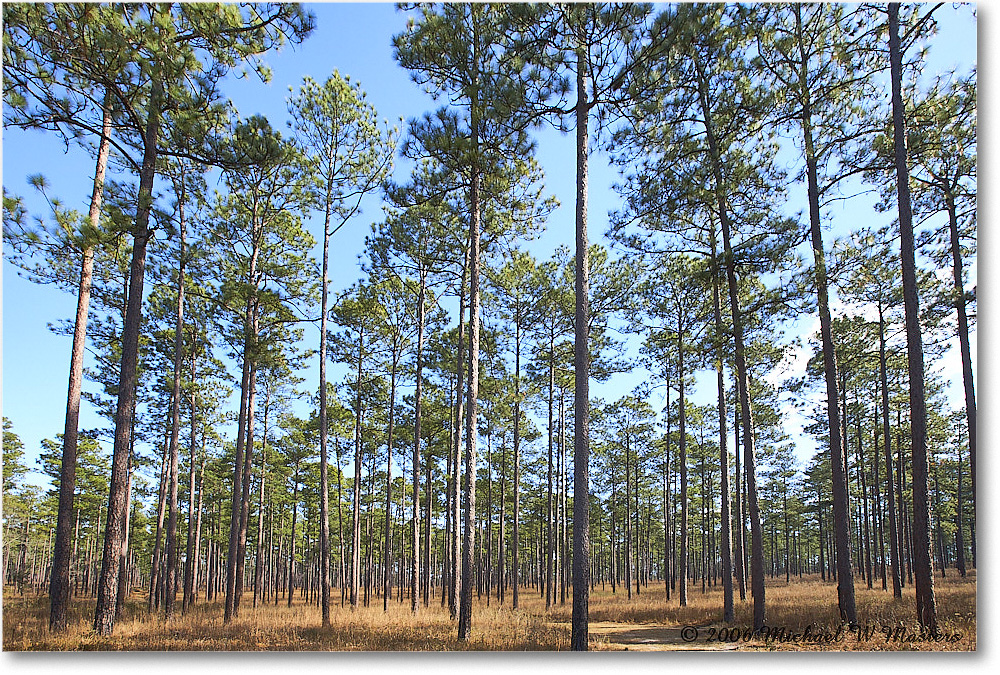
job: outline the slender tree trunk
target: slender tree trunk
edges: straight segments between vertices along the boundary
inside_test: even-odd
[[[917,613],[920,624],[927,630],[937,632],[936,608],[931,560],[931,545],[929,531],[929,506],[927,480],[926,413],[923,354],[919,316],[919,304],[909,186],[903,102],[901,92],[902,68],[902,54],[899,35],[899,3],[889,3],[888,10],[890,67],[892,94],[893,128],[901,245],[901,257],[908,361],[912,468],[913,518],[913,547]]]
[[[331,206],[332,200],[332,182],[328,180],[323,240],[319,360],[319,440],[320,462],[320,568],[321,594],[321,624],[324,628],[330,625],[330,556],[329,533],[329,485],[327,452],[328,424],[327,419],[328,411],[326,375],[327,347],[327,319],[329,284],[328,279]],[[339,460],[338,463],[338,508],[340,507],[339,494]],[[344,557],[341,551],[341,562]],[[340,536],[342,545],[342,531]]]
[[[571,650],[586,652],[589,648],[590,535],[589,530],[589,462],[590,456],[589,433],[590,420],[589,407],[589,374],[590,370],[589,331],[590,314],[589,301],[588,187],[589,167],[588,147],[590,104],[587,91],[587,61],[583,48],[579,46],[577,53],[576,153],[577,157],[576,201],[576,243],[574,367],[575,375],[574,409],[575,413],[574,451],[573,607],[572,611]]]
[[[246,444],[248,430],[252,424],[253,392],[253,350],[256,334],[253,330],[255,310],[253,301],[248,299],[244,319],[244,334],[240,408],[238,419],[233,477],[233,487],[231,503],[230,530],[226,562],[226,593],[224,613],[224,624],[230,621],[238,614],[238,580],[239,568],[238,564],[240,535],[242,527],[241,517],[242,511],[245,455],[250,454]],[[255,243],[251,254],[248,278],[253,279],[256,275],[256,271],[259,254],[259,246]]]
[[[731,535],[729,472],[727,442],[727,418],[723,367],[725,359],[725,352],[723,338],[725,334],[722,319],[720,297],[720,272],[718,266],[715,231],[713,227],[711,235],[711,258],[713,311],[717,344],[717,356],[716,363],[719,430],[720,464],[721,488],[720,493],[721,503],[720,514],[722,557],[722,569],[724,600],[724,621],[731,624],[734,620],[733,573]]]
[[[198,493],[198,501],[192,567],[192,586],[191,605],[198,596],[198,579],[199,575],[202,525],[202,515],[204,492],[204,474],[205,466],[204,445],[202,451],[202,455]]]
[[[452,482],[453,490],[452,511],[452,539],[450,567],[449,608],[450,617],[454,619],[458,617],[458,606],[462,580],[460,569],[461,552],[460,537],[460,512],[459,481],[461,473],[461,447],[463,412],[464,379],[465,373],[463,361],[464,357],[465,316],[465,278],[468,270],[471,244],[471,238],[465,249],[459,292],[459,309],[456,372],[455,434],[452,449],[454,456]]]
[[[707,98],[707,81],[700,62],[696,59],[696,65],[699,72],[699,90],[706,131],[709,143],[715,181],[715,194],[723,235],[724,253],[734,336],[737,383],[744,440],[744,466],[746,473],[746,488],[751,527],[751,586],[754,602],[753,621],[754,629],[759,630],[765,623],[765,598],[763,556],[763,544],[756,484],[754,440],[750,407],[748,377],[745,353],[742,313],[739,304],[735,265],[731,242],[731,227],[725,186],[722,171],[722,161]]]
[[[236,578],[234,608],[237,615],[244,589],[246,557],[246,545],[248,533],[250,497],[251,492],[254,439],[255,409],[255,396],[257,376],[257,364],[255,361],[251,367],[249,388],[245,452],[244,456],[238,543],[236,569]],[[252,333],[255,337],[260,334],[260,306],[255,302],[254,307]]]
[[[824,372],[827,394],[827,415],[833,487],[834,528],[838,565],[838,602],[841,618],[852,624],[857,622],[853,576],[850,563],[851,558],[849,528],[850,517],[847,505],[847,478],[843,470],[844,463],[845,443],[841,436],[841,416],[837,387],[838,377],[835,346],[833,341],[824,246],[822,236],[817,161],[815,154],[812,128],[811,101],[808,94],[802,108],[801,121],[807,168],[807,185],[810,219],[810,234],[813,253],[813,279],[816,287],[822,339]],[[808,58],[804,55],[801,31],[801,10],[797,6],[795,10],[799,39],[801,71],[800,82],[807,81]]]
[[[268,416],[270,409],[270,397],[271,391],[268,387],[265,401],[264,416],[264,426],[262,438],[260,477],[260,484],[258,498],[258,516],[255,551],[256,550],[255,558],[253,607],[257,606],[258,600],[263,598],[263,590],[262,586],[264,565],[262,551],[264,543],[264,501],[266,477],[266,468],[268,425]]]
[[[889,397],[887,377],[885,330],[885,324],[881,302],[879,306],[879,369],[882,411],[882,432],[884,444],[884,456],[886,475],[886,502],[888,509],[890,535],[890,558],[892,574],[893,594],[895,598],[901,598],[901,574],[900,555],[897,532],[898,532],[895,503],[893,496],[894,481],[893,476],[890,421],[889,416]]]
[[[554,345],[554,328],[550,327],[549,344],[548,421],[547,431],[548,435],[547,492],[547,518],[546,522],[547,538],[545,594],[546,600],[546,610],[550,609],[553,601],[554,548],[555,544],[553,533],[553,522],[555,515],[553,502],[554,494],[554,386],[554,370],[555,366]]]
[[[166,505],[169,440],[169,434],[164,440],[163,450],[161,454],[161,464],[158,499],[157,517],[153,552],[152,557],[148,604],[147,608],[149,613],[153,613],[154,605],[158,608],[158,589],[160,585],[160,576],[162,549],[161,542],[166,510]]]
[[[686,426],[684,352],[683,332],[680,320],[680,309],[678,309],[678,320],[677,342],[678,350],[678,386],[679,398],[678,402],[679,428],[679,465],[681,488],[680,498],[681,502],[681,532],[680,567],[683,572],[681,585],[679,591],[679,603],[681,607],[687,606],[687,571],[689,566],[688,555],[688,485],[687,462]]]
[[[471,107],[472,155],[473,159],[469,194],[470,206],[470,249],[469,257],[470,279],[470,349],[469,380],[466,413],[465,491],[465,524],[462,557],[462,575],[459,614],[458,639],[464,641],[470,640],[472,613],[472,592],[476,518],[476,476],[477,428],[479,381],[480,316],[480,219],[479,114],[477,102]],[[479,34],[474,28],[472,60],[474,64],[478,64]],[[479,11],[473,7],[470,11],[474,13]],[[474,71],[473,82],[478,77]]]
[[[358,595],[360,588],[360,570],[361,522],[360,517],[362,454],[361,426],[362,422],[362,396],[361,392],[362,378],[362,365],[364,354],[364,339],[363,334],[359,328],[358,358],[356,380],[355,429],[355,445],[353,499],[351,583],[350,598],[351,609],[356,609],[358,605]]]
[[[146,128],[143,136],[144,152],[140,177],[132,257],[130,268],[128,301],[121,342],[122,349],[115,426],[115,433],[103,554],[95,612],[94,627],[98,634],[106,636],[111,634],[114,623],[120,555],[125,534],[124,529],[128,468],[135,403],[143,294],[143,286],[147,245],[151,235],[148,225],[153,199],[152,192],[156,165],[161,116],[161,107],[164,94],[161,82],[155,77],[152,83]]]
[[[70,593],[71,544],[73,537],[73,515],[76,481],[79,417],[89,304],[94,264],[94,245],[89,239],[83,245],[71,357],[59,489],[59,501],[50,587],[50,606],[49,629],[54,632],[65,632],[67,628],[67,615]],[[110,149],[111,118],[110,95],[107,94],[103,110],[102,131],[98,152],[89,213],[89,223],[94,233],[98,233],[106,170]]]
[[[424,513],[423,525],[424,533],[424,545],[422,550],[423,558],[423,601],[424,607],[428,607],[431,582],[431,524],[433,496],[432,487],[432,463],[429,456],[424,464],[425,472]]]
[[[956,209],[954,198],[950,194],[946,203],[949,218],[949,229],[952,260],[955,301],[958,323],[957,328],[961,354],[969,450],[969,465],[971,477],[972,511],[972,522],[975,523],[976,501],[976,403],[969,334],[969,328],[963,279],[963,267]],[[964,575],[964,559],[962,575]]]
[[[516,610],[519,606],[520,562],[519,554],[520,546],[520,411],[520,342],[521,338],[520,309],[519,299],[515,311],[515,387],[513,437],[513,522],[512,581],[512,608]]]
[[[958,460],[957,483],[957,489],[956,529],[955,536],[956,558],[956,567],[961,577],[966,577],[967,571],[966,567],[963,523],[964,513],[962,476],[963,472],[961,444],[959,443],[957,449]]]
[[[177,279],[176,321],[174,339],[173,388],[172,398],[169,473],[169,514],[167,522],[166,548],[167,566],[164,609],[167,622],[173,618],[176,598],[177,578],[177,549],[180,415],[181,400],[180,391],[183,354],[184,302],[186,255],[185,243],[186,225],[184,207],[186,197],[185,182],[185,174],[182,163],[180,177],[180,188],[177,195],[179,218],[179,251]]]
[[[124,528],[125,536],[120,557],[119,575],[117,581],[118,586],[115,611],[116,617],[120,615],[129,589],[127,567],[128,554],[130,546],[131,502],[134,465],[134,460],[130,459],[126,493],[125,510],[126,514]]]
[[[383,611],[388,611],[388,601],[391,594],[391,514],[392,448],[394,432],[394,419],[396,384],[398,361],[398,349],[394,344],[393,349],[390,382],[390,398],[388,419],[386,478],[386,491],[383,551]]]
[[[416,614],[418,610],[417,592],[420,575],[419,537],[420,515],[420,496],[419,492],[420,476],[421,415],[422,375],[422,354],[424,335],[424,307],[425,297],[424,281],[422,277],[418,298],[418,343],[416,357],[416,377],[414,411],[414,443],[412,455],[413,494],[412,501],[412,538],[411,543],[412,557],[410,574],[413,591],[411,595],[411,613]]]
[[[299,461],[296,459],[294,471],[294,485],[293,492],[291,530],[288,556],[287,575],[287,606],[291,608],[294,592],[294,585],[296,530],[298,503],[299,469]]]
[[[196,476],[195,455],[197,446],[196,425],[196,413],[197,409],[194,389],[196,377],[196,361],[194,351],[196,331],[192,331],[192,350],[189,376],[192,389],[189,399],[190,405],[189,479],[188,509],[184,583],[182,603],[182,613],[186,611],[193,599],[194,587],[194,548],[195,528],[194,522],[195,500],[195,480]]]

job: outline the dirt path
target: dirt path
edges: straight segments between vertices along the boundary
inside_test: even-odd
[[[589,627],[589,635],[598,642],[598,650],[659,651],[736,651],[737,645],[730,643],[706,643],[702,641],[688,642],[681,638],[681,626],[650,624],[637,624],[610,622],[590,622]]]

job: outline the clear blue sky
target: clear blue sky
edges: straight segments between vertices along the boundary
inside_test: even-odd
[[[353,4],[308,4],[317,17],[317,31],[301,45],[266,57],[275,75],[269,85],[253,79],[229,80],[222,91],[235,102],[241,115],[265,114],[277,128],[284,128],[289,87],[297,87],[306,74],[321,82],[335,69],[359,82],[382,117],[392,120],[415,117],[438,106],[411,81],[407,72],[397,66],[392,57],[391,37],[405,28],[406,16],[389,3]],[[20,278],[13,266],[3,263],[3,415],[11,419],[25,446],[29,463],[33,462],[42,439],[54,437],[63,428],[70,338],[53,336],[46,324],[74,316],[75,298],[50,287],[39,287]],[[47,134],[11,130],[3,133],[3,185],[10,191],[25,197],[30,214],[47,215],[47,207],[26,183],[26,176],[42,172],[52,185],[51,193],[83,212],[87,207],[94,164],[88,155],[73,148],[67,153],[61,141]],[[545,235],[529,247],[536,258],[547,259],[558,244],[573,247],[574,137],[546,129],[537,135],[540,161],[545,170],[548,191],[558,197],[562,205],[551,217]],[[976,28],[967,9],[957,13],[949,5],[941,9],[942,29],[930,52],[928,72],[939,72],[957,66],[962,73],[976,62]],[[338,233],[331,260],[333,292],[345,288],[360,277],[357,260],[370,224],[382,218],[378,200],[371,200],[356,221]],[[602,241],[608,214],[618,202],[611,186],[617,177],[599,152],[591,159],[589,224],[592,240]],[[876,216],[860,199],[831,214],[837,223],[852,225]],[[639,375],[617,378],[608,386],[592,385],[592,394],[614,400],[646,377]],[[787,429],[797,443],[799,459],[807,459],[814,447],[812,439],[801,435],[795,415],[788,416]],[[955,353],[947,361],[945,376],[953,381],[953,401],[959,402],[961,377]],[[81,428],[93,428],[103,423],[84,402]],[[791,186],[790,214],[801,207],[805,188]],[[714,384],[707,380],[694,398],[699,404],[711,400]],[[815,321],[811,318],[799,322],[795,329],[813,332]],[[315,367],[305,373],[310,390],[316,384]],[[400,165],[396,178],[404,180],[409,168]],[[313,343],[316,329],[306,328],[306,339]],[[309,228],[318,235],[321,226],[314,220]],[[333,380],[340,374],[334,367]]]

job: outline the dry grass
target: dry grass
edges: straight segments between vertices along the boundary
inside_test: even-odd
[[[21,597],[12,592],[4,593],[3,649],[10,650],[319,650],[323,651],[564,650],[569,645],[571,602],[545,610],[544,600],[528,588],[521,591],[521,610],[511,611],[509,601],[501,608],[494,599],[488,608],[484,600],[474,607],[472,639],[459,643],[455,623],[435,600],[414,617],[407,603],[390,602],[389,612],[383,612],[380,599],[355,611],[333,604],[330,627],[321,629],[319,608],[296,601],[290,609],[283,602],[253,609],[245,601],[239,618],[224,626],[221,603],[199,604],[169,624],[146,615],[144,599],[138,594],[129,599],[111,637],[99,637],[90,628],[95,601],[80,598],[72,603],[69,631],[59,636],[47,631],[48,597]],[[591,594],[592,649],[692,649],[736,647],[742,650],[974,650],[976,646],[976,574],[965,578],[934,579],[941,631],[962,636],[956,643],[913,639],[916,629],[914,590],[906,587],[903,600],[895,600],[878,586],[871,592],[859,584],[856,590],[860,624],[872,632],[867,638],[845,631],[831,644],[805,640],[708,640],[726,626],[721,621],[722,591],[717,587],[702,595],[699,587],[691,587],[688,607],[679,607],[675,593],[667,603],[662,586],[654,585],[629,601],[622,592],[598,589]],[[835,633],[840,624],[835,605],[836,587],[817,578],[787,584],[782,580],[767,584],[767,625],[791,635],[810,627],[810,634]],[[735,629],[752,625],[752,604],[737,601]],[[681,626],[698,626],[699,638],[690,644],[681,638]],[[884,628],[905,629],[906,637],[886,641]]]
[[[290,609],[283,599],[277,606],[270,604],[253,609],[244,602],[239,617],[225,626],[222,602],[202,603],[167,624],[161,617],[152,618],[145,612],[145,600],[137,594],[130,598],[110,637],[98,636],[91,628],[95,601],[83,598],[73,602],[66,634],[56,635],[47,630],[48,598],[29,595],[23,598],[7,593],[4,600],[3,650],[122,650],[345,651],[539,650],[568,649],[569,626],[547,625],[542,617],[522,611],[514,612],[508,607],[474,607],[472,638],[466,642],[458,642],[456,624],[436,601],[415,616],[410,612],[408,600],[390,602],[388,611],[383,613],[381,600],[355,611],[332,604],[330,627],[321,629],[319,607],[296,600]]]

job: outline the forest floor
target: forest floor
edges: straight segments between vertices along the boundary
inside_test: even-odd
[[[252,594],[244,596],[239,617],[226,626],[222,621],[222,602],[198,603],[168,624],[147,614],[145,599],[138,591],[127,600],[111,637],[100,637],[90,628],[95,600],[83,597],[72,600],[68,632],[58,635],[47,632],[48,595],[21,594],[8,586],[3,597],[3,647],[4,651],[119,650],[321,651],[564,650],[569,646],[572,599],[568,588],[565,606],[557,601],[548,612],[536,590],[521,589],[519,611],[511,611],[509,591],[504,606],[483,597],[474,607],[471,640],[459,643],[456,626],[437,597],[413,616],[407,600],[392,600],[384,613],[381,599],[372,598],[370,607],[341,608],[339,590],[332,593],[331,627],[321,629],[319,608],[296,597],[289,608],[285,599],[252,608]],[[836,585],[813,578],[802,580],[767,579],[766,591],[766,636],[747,636],[752,623],[752,602],[735,601],[736,621],[729,627],[721,621],[722,588],[712,586],[703,593],[699,584],[689,587],[687,607],[680,607],[675,591],[666,601],[663,585],[650,585],[630,600],[623,590],[597,587],[590,595],[590,637],[592,650],[631,651],[796,651],[811,650],[860,651],[964,651],[976,649],[976,572],[963,579],[949,571],[948,578],[934,578],[941,639],[921,638],[917,629],[913,586],[905,587],[900,601],[882,589],[878,578],[872,591],[856,578],[856,593],[860,627],[853,631],[841,626],[836,610]]]

